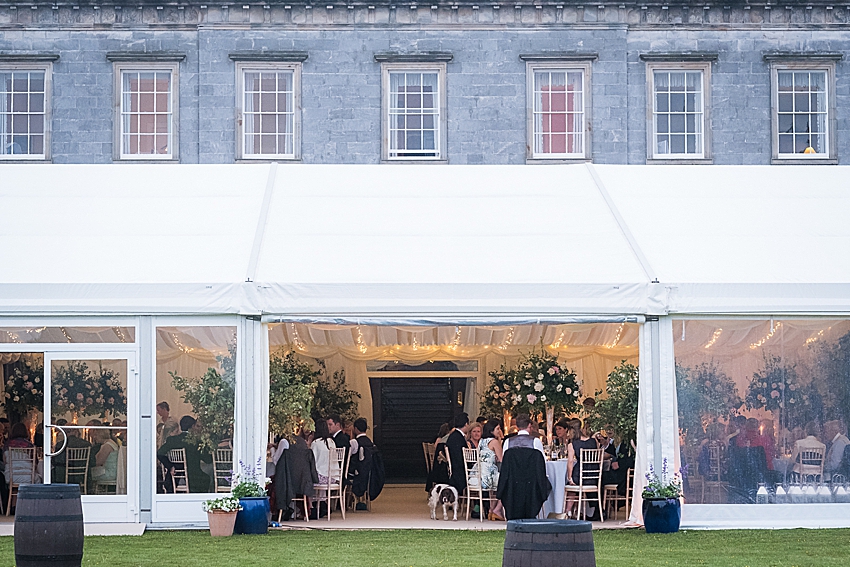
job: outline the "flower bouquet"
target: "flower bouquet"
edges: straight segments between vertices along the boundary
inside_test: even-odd
[[[43,403],[43,390],[44,370],[42,365],[27,359],[22,359],[11,366],[11,371],[5,382],[5,406],[7,410],[16,413],[21,416],[25,416],[31,409],[42,409]]]
[[[90,414],[97,396],[92,373],[84,361],[69,361],[55,368],[53,379],[51,400],[54,414],[59,415],[70,413],[74,416]]]
[[[514,396],[514,389],[515,379],[513,371],[502,365],[498,371],[491,371],[489,374],[491,380],[487,388],[481,397],[481,405],[482,413],[488,416],[495,416],[501,418],[506,412],[510,412],[515,405]],[[505,423],[505,428],[509,425]]]
[[[532,414],[542,413],[548,408],[567,413],[577,412],[581,406],[579,385],[575,373],[561,364],[556,357],[543,350],[539,352],[533,352],[523,357],[517,369],[513,372],[514,382],[511,395],[511,400],[518,410]]]

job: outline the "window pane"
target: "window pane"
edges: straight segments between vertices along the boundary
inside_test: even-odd
[[[583,73],[579,71],[553,71],[536,71],[534,75],[534,97],[533,120],[535,143],[534,148],[535,154],[557,154],[566,155],[583,153],[582,137],[574,135],[583,132],[584,125],[583,100]]]
[[[827,110],[826,105],[826,71],[795,71],[793,72],[778,72],[779,88],[778,98],[779,111],[777,124],[779,135],[779,154],[821,154],[828,153],[826,133]],[[781,134],[790,134],[784,140]],[[793,95],[787,92],[793,88]]]
[[[229,473],[232,468],[232,446],[234,415],[234,392],[237,345],[235,327],[208,327],[157,327],[156,332],[156,383],[157,417],[156,436],[157,458],[161,466],[157,466],[157,493],[183,492],[196,493],[215,492],[216,485],[230,486],[222,481],[216,482],[215,468],[223,468]],[[176,475],[174,479],[168,474],[174,462],[172,449],[183,449],[187,460],[188,480]]]
[[[389,76],[390,82],[388,122],[390,126],[389,138],[390,142],[389,157],[438,157],[439,93],[439,74],[432,72],[390,72]]]
[[[244,73],[245,105],[243,110],[244,138],[243,150],[244,155],[292,155],[293,142],[286,142],[288,136],[293,133],[293,96],[292,89],[293,71],[257,72],[246,72]],[[265,135],[254,140],[253,135],[259,131]]]
[[[142,136],[123,137],[122,155],[168,155],[171,151],[170,137],[172,116],[171,111],[171,73],[167,71],[122,71],[122,122],[125,134],[147,134]]]

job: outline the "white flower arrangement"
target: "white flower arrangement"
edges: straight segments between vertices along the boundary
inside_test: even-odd
[[[238,498],[233,496],[226,496],[220,498],[208,500],[203,503],[203,510],[206,512],[227,512],[227,513],[240,511],[242,508]]]

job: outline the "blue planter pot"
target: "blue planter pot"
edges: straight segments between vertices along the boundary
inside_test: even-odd
[[[644,499],[642,507],[644,522],[646,533],[673,533],[679,530],[681,518],[681,505],[679,499],[669,498],[655,498],[653,499]]]
[[[248,497],[239,499],[241,505],[243,509],[238,512],[234,529],[234,534],[267,534],[271,515],[269,502],[269,498],[267,497]]]

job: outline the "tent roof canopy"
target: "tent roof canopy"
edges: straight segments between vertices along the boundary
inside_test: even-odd
[[[549,166],[313,165],[91,165],[5,164],[0,196],[7,214],[0,226],[0,300],[5,314],[124,313],[255,313],[297,317],[418,315],[430,317],[543,316],[702,313],[850,312],[850,241],[848,167],[555,165]]]

